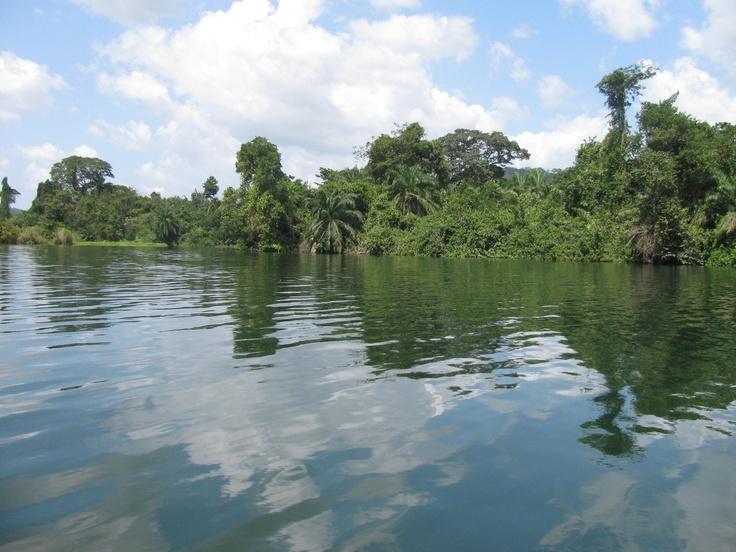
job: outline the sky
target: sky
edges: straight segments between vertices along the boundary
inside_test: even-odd
[[[279,146],[286,172],[314,184],[319,167],[341,168],[360,164],[353,149],[403,123],[419,121],[432,139],[458,128],[504,131],[532,153],[527,165],[553,169],[571,165],[580,142],[606,134],[607,122],[603,99],[594,86],[601,77],[615,68],[639,62],[653,63],[660,69],[644,90],[643,101],[660,101],[679,91],[678,108],[710,123],[736,120],[736,0],[452,0],[20,0],[0,0],[0,171],[21,194],[15,206],[27,209],[52,164],[69,155],[96,156],[112,164],[116,183],[131,186],[143,194],[188,195],[213,174],[222,188],[239,184],[233,163],[240,144],[262,135]]]

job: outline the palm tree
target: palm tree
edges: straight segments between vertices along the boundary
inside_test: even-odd
[[[437,210],[437,206],[430,196],[431,188],[434,182],[431,178],[414,167],[406,167],[394,173],[389,185],[389,195],[399,211],[404,215],[411,213],[420,216],[430,214]]]
[[[329,253],[343,253],[350,241],[354,238],[356,229],[362,221],[362,213],[355,209],[355,196],[351,194],[341,194],[336,190],[326,190],[318,189],[313,197],[312,204],[312,219],[306,234],[311,245],[317,243],[322,251]]]
[[[165,200],[159,208],[156,215],[155,226],[155,232],[157,240],[164,243],[170,248],[178,242],[181,235],[181,225],[176,210]]]

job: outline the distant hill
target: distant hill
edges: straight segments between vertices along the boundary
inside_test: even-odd
[[[12,216],[21,214],[25,212],[26,211],[17,208],[11,207],[10,210]]]
[[[508,179],[512,178],[514,174],[518,173],[519,174],[524,175],[530,172],[538,170],[542,172],[545,180],[549,179],[556,173],[560,171],[560,169],[544,170],[546,169],[529,167],[525,168],[518,168],[506,167],[504,177]]]

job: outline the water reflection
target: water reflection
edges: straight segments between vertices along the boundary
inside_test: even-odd
[[[287,550],[448,549],[718,549],[735,540],[728,520],[736,519],[736,493],[717,484],[734,469],[736,286],[730,272],[667,268],[418,259],[258,256],[235,253],[36,248],[0,249],[0,391],[0,546],[4,549],[121,549]]]

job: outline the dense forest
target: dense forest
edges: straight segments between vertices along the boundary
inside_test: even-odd
[[[133,188],[112,184],[113,169],[101,159],[71,156],[52,166],[48,180],[40,182],[30,210],[20,213],[11,209],[17,193],[4,178],[0,200],[0,242],[70,244],[76,241],[127,241],[186,246],[234,246],[265,251],[310,250],[319,252],[462,257],[518,257],[571,260],[648,262],[680,264],[736,265],[736,124],[707,124],[676,109],[677,94],[659,103],[642,102],[633,128],[628,111],[656,69],[636,64],[611,72],[597,84],[609,110],[610,130],[602,140],[591,139],[580,145],[573,167],[557,171],[511,169],[516,161],[529,159],[528,151],[502,133],[462,129],[430,141],[419,123],[410,123],[375,138],[356,151],[364,163],[361,168],[319,170],[320,186],[313,187],[284,173],[278,148],[261,136],[241,146],[234,159],[241,186],[224,190],[220,200],[217,179],[209,177],[187,197],[140,196]]]

